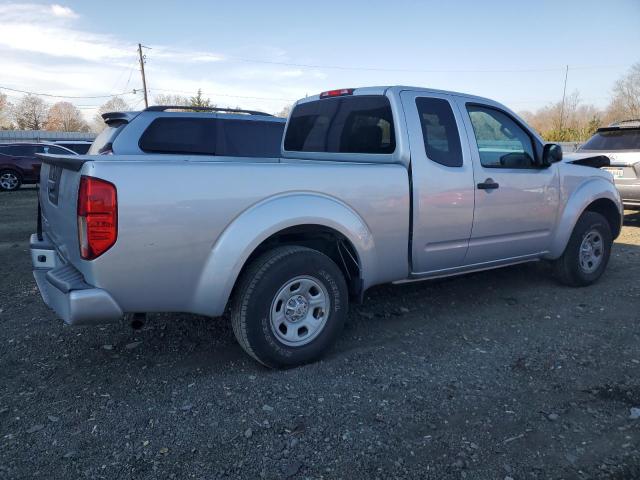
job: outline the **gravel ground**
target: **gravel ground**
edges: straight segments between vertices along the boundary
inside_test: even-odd
[[[35,190],[0,194],[0,264],[4,265],[0,294],[0,479],[134,478],[214,479],[218,478],[479,479],[640,479],[640,417],[640,366],[640,213],[628,213],[622,236],[616,241],[609,269],[599,284],[579,290],[557,285],[544,264],[532,264],[446,280],[371,289],[364,305],[353,307],[342,339],[322,362],[286,371],[268,371],[250,360],[237,345],[227,321],[177,314],[152,316],[143,329],[135,331],[122,324],[93,328],[67,328],[42,304],[30,271],[28,238],[35,228]]]

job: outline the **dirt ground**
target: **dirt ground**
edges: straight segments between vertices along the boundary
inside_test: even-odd
[[[25,188],[18,192],[0,194],[0,265],[4,265],[0,285],[0,479],[54,479],[99,478],[112,479],[325,478],[368,479],[411,478],[436,479],[640,479],[640,417],[640,371],[640,213],[629,212],[606,274],[597,285],[579,290],[560,286],[550,276],[546,264],[531,264],[439,281],[371,289],[363,305],[353,307],[342,339],[322,362],[286,371],[269,371],[250,360],[236,343],[228,321],[178,314],[153,315],[143,329],[135,331],[123,324],[91,328],[66,328],[42,303],[31,274],[28,237],[35,229],[35,189]]]

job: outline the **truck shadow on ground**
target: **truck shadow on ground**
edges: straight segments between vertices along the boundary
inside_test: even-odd
[[[418,331],[421,335],[438,336],[439,340],[433,344],[425,343],[424,349],[434,355],[443,345],[449,345],[460,336],[461,327],[475,327],[485,324],[488,330],[498,328],[516,320],[523,323],[548,316],[558,309],[558,304],[568,304],[569,309],[581,304],[585,309],[594,308],[601,301],[599,295],[602,289],[627,277],[632,266],[625,259],[639,257],[640,247],[623,240],[615,245],[608,271],[597,285],[579,289],[562,286],[553,278],[550,266],[545,262],[532,263],[443,279],[431,280],[410,284],[377,286],[367,292],[363,304],[351,306],[345,329],[337,344],[324,359],[330,363],[350,352],[374,350],[379,346],[401,342],[407,331]],[[84,344],[71,351],[70,363],[74,363],[74,356],[78,355],[87,367],[112,360],[126,368],[127,364],[123,359],[135,359],[146,364],[166,363],[179,365],[186,370],[197,368],[207,375],[232,367],[266,372],[245,354],[235,340],[228,316],[212,319],[196,315],[169,313],[149,315],[148,321],[141,330],[133,330],[125,323],[103,326],[98,333],[94,328],[65,330],[71,338],[76,331],[85,332],[72,341]],[[640,226],[640,212],[633,212],[625,217],[625,226]]]
[[[635,210],[631,211],[627,210],[626,212],[625,210],[624,222],[624,226],[629,226],[640,227],[640,210]]]
[[[368,291],[362,305],[352,305],[342,336],[324,359],[329,362],[339,360],[341,356],[350,352],[369,351],[381,345],[391,345],[402,340],[407,331],[418,331],[422,334],[441,337],[434,345],[425,344],[424,349],[435,355],[442,345],[451,345],[459,336],[460,325],[485,322],[481,316],[494,318],[498,325],[511,319],[514,311],[521,311],[530,301],[543,300],[550,302],[561,292],[567,291],[579,297],[578,291],[559,286],[551,275],[550,269],[545,263],[535,263],[470,274],[462,276],[401,285],[381,285]],[[135,359],[146,364],[168,363],[178,365],[185,369],[199,368],[206,375],[232,368],[267,371],[247,357],[237,343],[227,316],[214,319],[188,314],[151,314],[142,330],[134,330],[124,323],[102,327],[97,335],[93,328],[81,329],[84,346],[71,352],[82,357],[82,363],[88,368],[112,360],[126,368],[131,365],[123,359]],[[68,329],[70,336],[77,329]],[[69,358],[71,364],[78,359]],[[530,316],[538,316],[532,310]],[[531,291],[537,292],[532,298]],[[457,338],[447,338],[449,334]]]

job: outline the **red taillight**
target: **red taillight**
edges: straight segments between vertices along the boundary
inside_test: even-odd
[[[340,89],[327,91],[323,92],[320,94],[320,98],[335,97],[339,96],[352,95],[354,90],[355,89],[349,88],[351,89]]]
[[[88,260],[95,259],[115,244],[117,237],[117,195],[115,186],[109,182],[93,177],[82,176],[79,188],[77,210],[78,231],[81,257]]]

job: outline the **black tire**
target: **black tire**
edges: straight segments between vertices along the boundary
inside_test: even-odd
[[[554,268],[557,278],[563,283],[570,286],[578,287],[591,285],[601,277],[609,261],[613,240],[610,226],[605,217],[598,213],[586,211],[578,219],[563,255],[558,259],[554,261]],[[586,237],[592,232],[602,240],[601,258],[597,267],[592,271],[585,270],[580,259],[582,244]]]
[[[0,170],[0,190],[5,191],[14,191],[20,188],[22,184],[23,180],[21,174],[15,170],[9,169]],[[9,184],[9,176],[10,176],[12,180]]]
[[[347,318],[348,306],[348,289],[343,275],[338,267],[329,257],[318,251],[300,246],[282,246],[267,252],[252,262],[240,280],[232,302],[231,317],[234,334],[243,349],[257,361],[270,368],[290,367],[307,363],[317,360],[330,348],[339,335]],[[271,321],[272,309],[276,308],[277,297],[288,283],[302,276],[313,279],[324,289],[330,302],[328,313],[321,311],[320,315],[327,315],[322,327],[309,343],[302,345],[287,345],[277,337]]]

